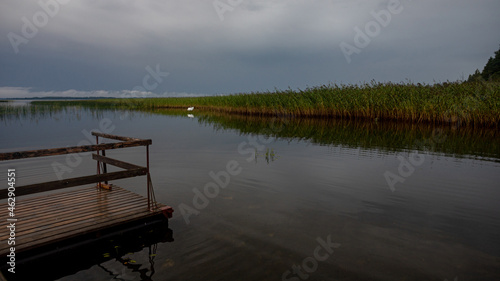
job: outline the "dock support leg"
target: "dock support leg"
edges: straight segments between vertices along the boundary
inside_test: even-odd
[[[97,161],[97,174],[100,175],[100,161]],[[100,137],[96,136],[96,145],[98,145],[99,144],[98,139]],[[101,186],[101,182],[98,182],[97,185],[98,188],[102,187]],[[99,150],[96,151],[97,155],[101,154],[100,153]]]
[[[103,163],[103,173],[106,174],[107,172],[107,164],[105,163]],[[106,156],[105,150],[102,150],[102,156]],[[106,185],[108,185],[108,181],[107,180],[103,183]]]
[[[149,145],[146,145],[146,150],[147,164],[146,169],[147,167],[147,195],[148,205],[148,209],[152,211],[151,201],[150,183],[150,178],[149,161]]]

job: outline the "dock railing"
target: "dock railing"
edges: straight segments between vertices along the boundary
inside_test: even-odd
[[[90,145],[60,148],[45,149],[26,151],[0,153],[0,161],[4,161],[38,157],[42,157],[96,151],[98,154],[92,154],[92,158],[97,161],[97,174],[88,176],[79,177],[15,187],[15,195],[20,196],[72,187],[95,183],[99,189],[107,186],[108,181],[146,175],[147,179],[148,209],[152,211],[156,203],[154,197],[149,170],[149,147],[152,143],[151,139],[142,139],[106,134],[92,131],[92,135],[96,137],[96,145]],[[111,158],[106,156],[106,150],[110,150],[138,146],[146,146],[146,159],[147,165],[144,167]],[[4,199],[8,198],[9,189],[0,189],[0,199]],[[111,172],[107,172],[107,165],[111,165],[125,170],[123,171]],[[99,143],[99,137],[121,141],[110,143]],[[105,185],[100,184],[104,181]]]

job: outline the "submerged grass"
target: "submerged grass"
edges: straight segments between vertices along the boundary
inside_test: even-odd
[[[463,125],[498,127],[500,119],[500,83],[481,82],[473,83],[463,83],[456,82],[432,85],[412,84],[375,83],[359,85],[328,85],[310,88],[303,90],[277,90],[273,92],[263,92],[222,96],[216,96],[173,98],[119,99],[83,100],[73,101],[37,101],[33,104],[77,105],[101,108],[149,109],[166,108],[185,108],[193,106],[197,109],[212,111],[264,116],[283,115],[310,117],[336,117],[344,119],[368,119],[404,121],[418,123],[459,123]]]

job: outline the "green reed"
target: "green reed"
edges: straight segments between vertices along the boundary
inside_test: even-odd
[[[147,109],[167,108],[185,108],[193,106],[198,110],[235,113],[248,115],[269,116],[288,115],[308,117],[336,117],[344,119],[358,119],[391,120],[421,123],[458,123],[462,125],[483,126],[498,126],[500,119],[500,83],[464,83],[454,82],[433,85],[411,84],[376,83],[357,85],[327,85],[309,88],[302,90],[277,90],[273,92],[262,92],[215,96],[172,98],[120,99],[85,100],[71,101],[38,101],[33,104],[78,105],[101,108]]]

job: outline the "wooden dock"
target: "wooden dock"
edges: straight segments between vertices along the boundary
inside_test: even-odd
[[[65,192],[17,201],[16,205],[15,242],[16,253],[44,246],[56,242],[91,233],[97,233],[104,230],[138,220],[143,220],[163,213],[161,208],[166,206],[159,204],[151,211],[147,206],[147,198],[113,185],[112,190],[107,190],[94,187],[88,187],[69,192]],[[9,230],[5,227],[0,230],[0,241],[7,241],[9,237]],[[3,242],[0,246],[0,255],[5,257],[8,253],[10,246]],[[5,223],[10,217],[6,214],[1,218]]]
[[[5,202],[4,211],[0,216],[3,221],[15,225],[15,244],[10,246],[7,242],[12,235],[11,230],[7,227],[0,228],[0,257],[5,258],[10,251],[10,247],[15,247],[16,258],[20,253],[33,251],[69,241],[79,241],[82,236],[86,239],[101,236],[109,230],[115,231],[125,225],[129,226],[133,223],[139,224],[152,218],[165,217],[170,217],[173,210],[169,207],[156,202],[149,173],[149,146],[152,141],[97,133],[93,132],[96,137],[96,145],[7,153],[0,153],[0,161],[25,158],[66,154],[88,151],[98,151],[92,156],[97,162],[97,174],[94,175],[26,186],[0,190],[0,199],[8,199],[15,195],[15,208],[12,213],[7,211],[7,202]],[[146,145],[147,161],[147,166],[143,167],[106,157],[104,150]],[[109,180],[138,176],[147,175],[147,198],[114,185],[108,184]],[[106,163],[126,170],[107,174]],[[98,136],[121,141],[111,143],[99,144]],[[66,188],[80,186],[76,189],[48,194],[43,192]],[[24,198],[23,195],[37,193],[36,197]]]

